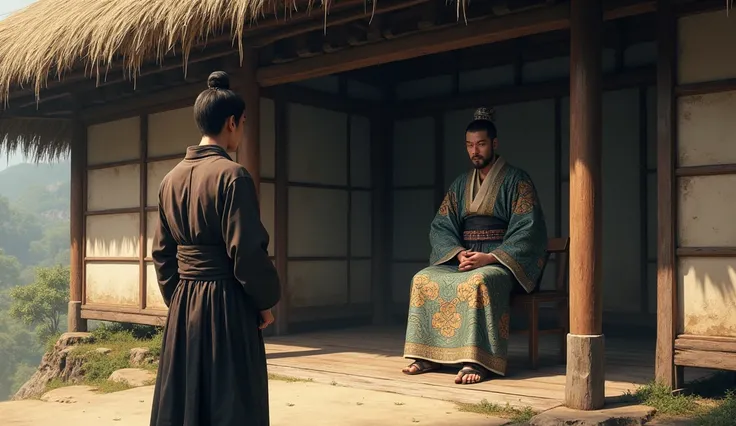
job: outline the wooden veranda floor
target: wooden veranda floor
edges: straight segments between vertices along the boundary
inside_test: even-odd
[[[484,399],[495,403],[520,407],[529,406],[538,411],[546,410],[564,403],[565,365],[557,362],[557,340],[544,338],[540,343],[540,370],[527,369],[525,336],[513,336],[510,347],[510,364],[508,377],[496,377],[483,383],[470,386],[455,385],[453,379],[457,369],[415,376],[403,375],[400,370],[408,363],[402,356],[404,329],[396,328],[363,328],[298,334],[267,339],[268,367],[270,373],[344,386],[461,402],[477,403]],[[606,344],[606,397],[616,397],[651,381],[654,374],[654,341],[647,340],[608,338]]]

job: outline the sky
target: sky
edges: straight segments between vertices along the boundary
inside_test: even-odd
[[[0,20],[5,18],[9,14],[18,10],[34,2],[36,0],[0,0]],[[18,154],[13,154],[9,156],[3,150],[0,154],[0,172],[11,165],[18,164],[24,162],[23,156]]]

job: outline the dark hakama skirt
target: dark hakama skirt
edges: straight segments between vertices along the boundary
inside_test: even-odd
[[[165,327],[151,415],[150,426],[265,426],[269,425],[268,384],[265,349],[259,325],[259,314],[249,302],[242,286],[234,280],[195,281],[181,280],[175,290],[169,308],[168,319]]]

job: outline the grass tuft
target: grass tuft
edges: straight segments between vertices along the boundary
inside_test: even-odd
[[[505,406],[489,402],[485,399],[476,404],[464,403],[457,403],[457,407],[459,411],[468,412],[490,416],[502,417],[503,418],[508,419],[515,423],[524,423],[528,421],[537,414],[531,407],[526,407],[519,409],[513,407],[507,404]]]
[[[702,426],[725,426],[735,424],[736,414],[736,395],[734,387],[733,373],[720,373],[692,383],[688,387],[689,394],[674,394],[665,386],[655,383],[648,384],[627,395],[631,401],[652,407],[657,411],[655,416],[665,418],[680,418],[691,419],[693,425]]]
[[[313,380],[311,379],[304,379],[276,374],[269,373],[268,376],[268,380],[280,381],[289,382],[287,383],[306,382],[313,382]]]

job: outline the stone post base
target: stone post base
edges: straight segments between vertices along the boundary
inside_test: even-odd
[[[567,362],[565,396],[565,403],[568,408],[580,410],[595,410],[600,409],[604,406],[605,398],[605,354],[604,335],[579,335],[567,334]]]

